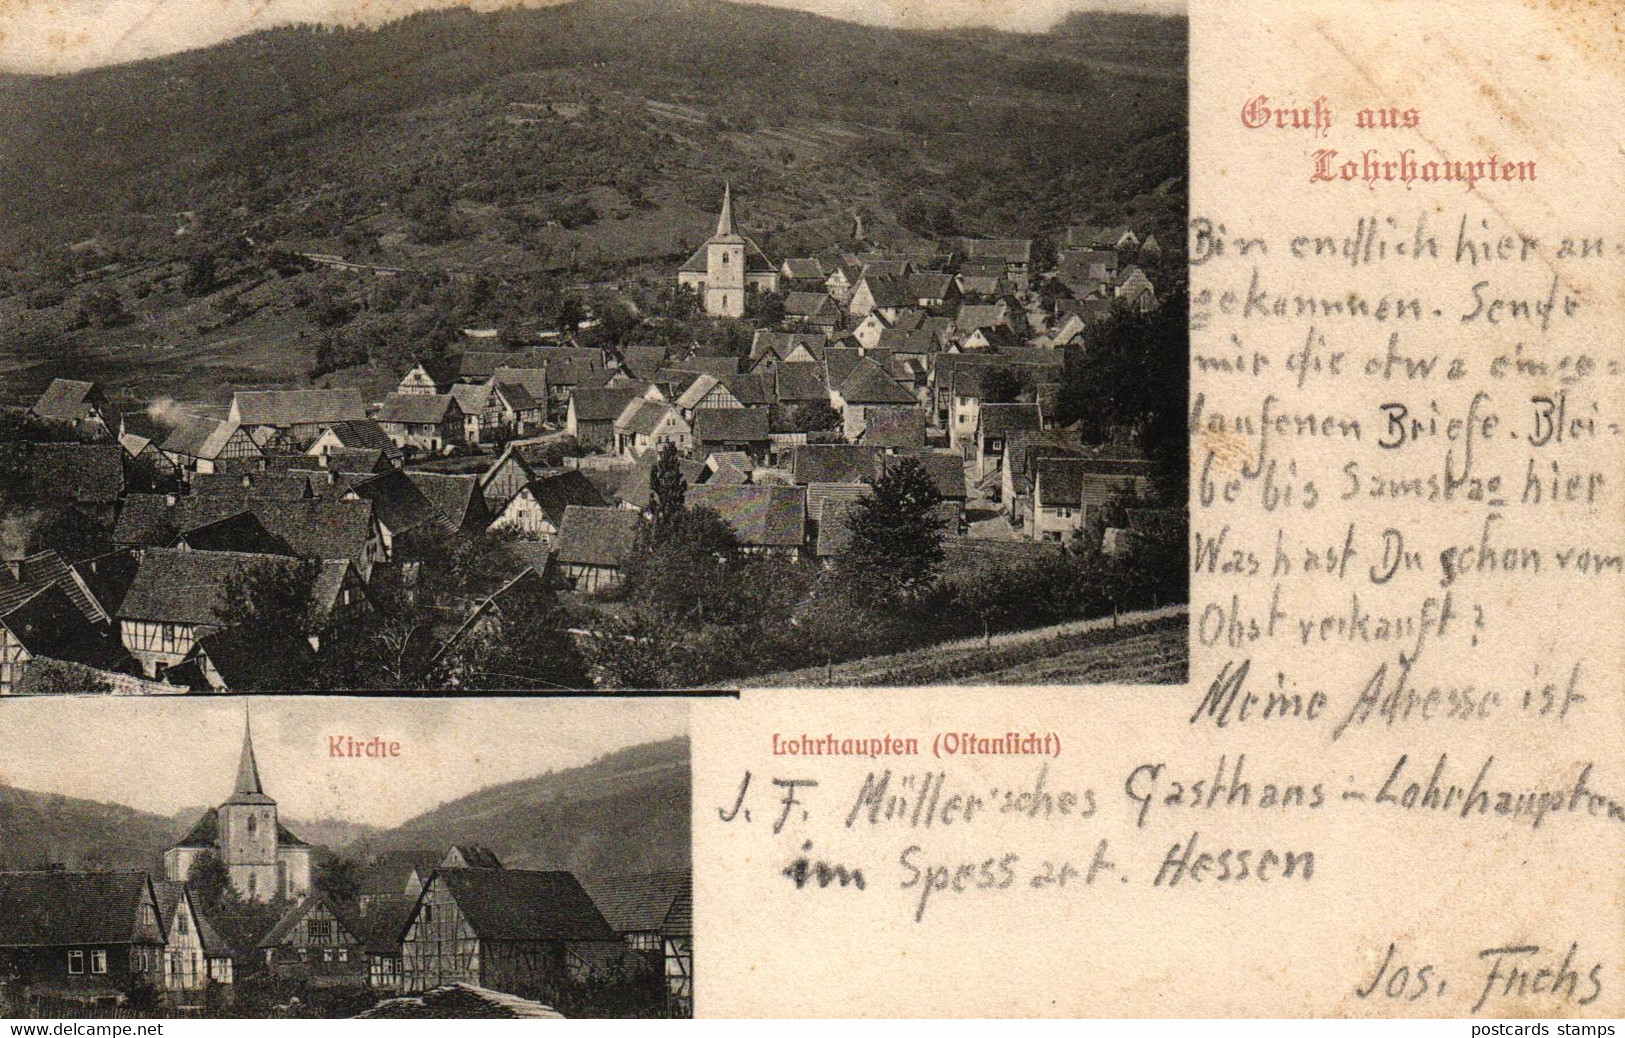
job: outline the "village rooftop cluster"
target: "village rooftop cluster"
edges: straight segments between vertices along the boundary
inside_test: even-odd
[[[399,566],[401,543],[419,536],[458,542],[497,540],[507,561],[485,585],[435,597],[436,660],[477,634],[508,592],[537,581],[570,597],[614,592],[651,511],[651,476],[662,457],[676,453],[689,507],[708,507],[727,523],[743,552],[809,566],[834,566],[852,543],[848,516],[886,475],[916,464],[934,487],[936,513],[949,545],[1013,550],[1065,543],[1092,528],[1112,501],[1148,502],[1154,474],[1134,428],[1117,426],[1091,436],[1060,413],[1067,359],[1113,316],[1153,314],[1160,298],[1144,268],[1161,257],[1160,243],[1129,228],[1072,227],[1058,244],[1054,270],[1034,270],[1032,240],[953,239],[908,250],[842,250],[773,262],[736,226],[731,192],[724,193],[714,233],[674,275],[715,318],[740,318],[768,299],[782,302],[782,317],[756,322],[748,357],[707,355],[662,347],[577,346],[567,330],[516,343],[491,330],[466,330],[460,352],[414,362],[386,398],[371,402],[350,388],[237,391],[225,407],[169,408],[155,436],[132,433],[108,386],[57,378],[27,411],[9,470],[39,499],[69,502],[106,533],[107,549],[90,556],[60,543],[7,557],[0,575],[0,694],[94,689],[128,693],[272,689],[324,650],[325,634],[378,607],[377,577]],[[312,571],[312,623],[272,644],[241,631],[239,593],[251,571]],[[1127,551],[1136,533],[1119,520],[1092,534],[1107,554]]]

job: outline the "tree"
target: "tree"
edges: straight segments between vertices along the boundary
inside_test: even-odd
[[[741,600],[739,576],[741,549],[734,531],[717,512],[704,507],[683,509],[663,524],[646,528],[626,568],[625,587],[630,598],[657,609],[668,618],[687,619],[699,623],[737,619]]]
[[[206,915],[225,905],[229,905],[238,900],[228,869],[214,850],[210,849],[202,852],[192,860],[186,879],[187,886],[197,898],[201,909]]]
[[[315,585],[320,573],[320,563],[302,559],[291,565],[269,562],[254,565],[233,575],[224,588],[224,604],[220,612],[221,623],[227,627],[247,626],[280,639],[292,633],[303,636],[321,633],[315,607]]]
[[[662,446],[660,456],[650,473],[651,509],[655,531],[663,531],[683,514],[686,496],[687,482],[682,473],[675,444],[668,442]]]
[[[201,251],[192,256],[188,261],[182,287],[188,295],[195,297],[204,295],[213,290],[217,283],[217,271],[216,262],[211,252]]]
[[[359,867],[354,860],[340,855],[318,863],[313,880],[315,889],[340,902],[352,901],[360,893],[361,877]]]
[[[942,544],[944,533],[937,509],[942,499],[924,466],[915,458],[906,458],[871,483],[872,493],[855,501],[846,514],[852,537],[850,549],[842,561],[842,571],[856,587],[867,588],[874,597],[885,599],[896,593],[913,598],[930,586],[945,556]]]
[[[467,688],[485,690],[568,690],[592,687],[587,665],[568,630],[569,616],[550,587],[533,573],[509,585],[474,632],[442,663],[445,674]]]

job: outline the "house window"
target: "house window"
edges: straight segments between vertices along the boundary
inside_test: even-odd
[[[248,882],[247,887],[250,897],[256,896],[257,890],[257,876],[251,873],[248,878]]]
[[[189,921],[186,915],[182,914],[177,916],[176,923],[177,932],[182,935],[189,934]]]
[[[254,815],[250,814],[247,818],[247,832],[250,837],[254,837],[257,833],[258,824],[257,819]]]
[[[1055,508],[1055,514],[1058,518],[1065,519],[1071,519],[1073,516],[1073,510],[1069,507]]]
[[[138,915],[140,922],[144,925],[155,925],[155,917],[153,909],[151,905],[147,903],[143,903],[139,906]]]
[[[309,937],[313,940],[324,940],[329,938],[333,935],[332,920],[328,919],[313,919],[308,922]]]
[[[322,958],[323,962],[332,963],[332,949],[323,949]]]
[[[68,973],[76,975],[84,973],[84,952],[79,950],[72,950],[68,952]]]
[[[425,923],[431,923],[433,920],[433,905],[425,904],[422,910],[422,921]]]
[[[107,974],[107,954],[105,949],[96,949],[92,950],[90,958],[92,974]]]
[[[338,951],[338,962],[343,963],[348,962],[348,948],[340,948]]]

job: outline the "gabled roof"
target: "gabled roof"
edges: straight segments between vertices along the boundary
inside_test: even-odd
[[[367,420],[366,406],[355,389],[313,389],[278,391],[240,391],[234,394],[232,408],[234,419],[242,425],[280,427]]]
[[[522,382],[506,382],[494,376],[493,380],[496,394],[509,410],[517,412],[535,409],[538,405],[535,398]]]
[[[782,271],[786,277],[792,280],[824,280],[827,275],[820,260],[815,257],[785,258],[782,264]]]
[[[695,372],[721,378],[738,374],[741,368],[741,359],[734,356],[709,356],[696,354],[672,365],[676,370]]]
[[[651,499],[650,477],[653,468],[659,459],[659,453],[651,450],[640,456],[630,471],[626,473],[614,490],[614,497],[623,503],[640,511],[648,507]],[[694,486],[704,478],[707,470],[704,463],[679,456],[678,463],[681,473],[689,486]]]
[[[965,238],[960,240],[960,247],[965,257],[979,259],[999,259],[1007,262],[1028,263],[1031,259],[1032,241],[1028,239],[979,239]]]
[[[1040,428],[1040,410],[1036,403],[983,403],[978,411],[982,436],[1009,436],[1019,430],[1036,430]]]
[[[571,505],[565,509],[556,541],[556,558],[559,563],[614,567],[622,565],[634,546],[641,524],[641,515],[635,511],[619,508],[596,508]]]
[[[914,395],[902,386],[869,357],[863,357],[840,383],[837,391],[845,404],[870,405],[913,405],[918,403]]]
[[[795,447],[792,452],[791,470],[794,483],[801,485],[816,483],[862,483],[874,479],[879,473],[880,450],[871,446],[840,444],[810,444]]]
[[[1151,488],[1149,462],[1124,459],[1043,457],[1036,461],[1035,481],[1040,506],[1078,506],[1105,503],[1120,489],[1127,485],[1138,493],[1147,493]]]
[[[68,945],[115,945],[141,941],[138,906],[148,899],[150,890],[148,875],[140,871],[108,872],[30,871],[26,872],[0,872],[0,947],[52,947]],[[161,931],[155,927],[147,941],[161,943]]]
[[[833,387],[841,384],[852,371],[863,357],[862,349],[843,347],[827,347],[824,354],[824,359],[829,384]]]
[[[692,873],[688,868],[589,881],[585,884],[592,900],[612,930],[618,934],[660,932],[677,898],[692,888]]]
[[[925,415],[924,410],[916,409],[890,409],[877,413],[870,418],[866,427],[858,438],[858,443],[887,448],[919,448],[925,445]]]
[[[816,332],[800,332],[760,329],[754,332],[749,360],[753,362],[770,355],[781,361],[793,354],[798,346],[806,350],[814,360],[821,359],[827,340],[823,334]]]
[[[871,298],[875,306],[891,308],[909,306],[915,304],[917,298],[911,291],[910,287],[903,275],[881,276],[872,271],[866,272],[861,284],[867,286]]]
[[[786,296],[784,307],[786,316],[803,319],[811,319],[821,317],[836,318],[840,311],[836,303],[827,293],[815,292],[793,291]]]
[[[811,402],[828,402],[829,395],[823,365],[815,362],[784,362],[777,365],[774,372],[775,397],[778,403],[793,404]]]
[[[609,503],[594,483],[578,470],[566,469],[534,479],[525,489],[536,502],[548,519],[556,526],[562,522],[566,509],[572,506],[599,508],[608,507]]]
[[[87,504],[104,505],[117,501],[124,488],[124,450],[118,444],[38,443],[31,445],[28,454],[28,465],[37,486],[50,488],[54,495]]]
[[[326,907],[344,929],[351,939],[351,943],[363,943],[359,928],[350,911],[323,892],[313,892],[286,911],[272,928],[259,942],[259,948],[274,948],[286,942],[300,923],[318,907]]]
[[[668,351],[665,347],[653,346],[627,347],[622,350],[622,369],[634,378],[644,380],[651,380],[667,362]]]
[[[675,416],[678,422],[682,422],[682,418],[669,403],[645,400],[640,397],[629,403],[621,415],[616,419],[615,429],[629,433],[648,435],[653,433],[669,418]]]
[[[693,924],[692,889],[687,889],[678,894],[662,925],[662,932],[668,936],[692,936]]]
[[[62,588],[55,584],[48,584],[36,590],[25,599],[11,606],[0,618],[0,623],[30,655],[99,668],[114,667],[127,658],[117,637],[107,623],[90,620],[80,611]]]
[[[391,393],[384,401],[374,420],[380,423],[413,424],[428,424],[437,425],[457,420],[464,413],[455,394],[431,395]]]
[[[83,407],[94,386],[93,382],[59,378],[55,378],[30,409],[35,414],[45,418],[76,419],[82,416]]]
[[[233,951],[206,916],[202,914],[201,907],[188,896],[187,886],[185,882],[157,879],[152,881],[159,908],[166,932],[173,933],[175,920],[183,901],[189,903],[200,943],[207,957],[231,957]]]
[[[571,400],[577,421],[612,421],[622,413],[629,403],[643,396],[647,389],[633,384],[606,388],[577,388],[572,395]]]
[[[456,531],[475,525],[483,525],[487,513],[481,489],[479,474],[438,473],[412,470],[407,473],[410,480]]]
[[[499,366],[517,367],[529,364],[540,364],[539,358],[522,352],[509,351],[465,350],[458,361],[458,376],[465,381],[482,382],[488,380]]]
[[[374,449],[388,453],[396,450],[394,443],[375,422],[370,420],[334,423],[329,428],[338,442],[345,448],[358,449]]]
[[[440,869],[432,882],[442,883],[476,936],[483,941],[613,941],[617,937],[574,875],[568,872],[495,869]],[[399,936],[404,939],[406,927],[403,923]]]
[[[245,510],[188,530],[178,538],[186,545],[196,551],[231,552],[268,555],[293,556],[293,550],[283,539],[269,532],[253,512]]]
[[[187,416],[171,430],[159,446],[166,453],[205,460],[215,460],[239,428],[238,423],[197,416]]]
[[[433,357],[416,360],[402,377],[402,383],[413,370],[421,369],[436,388],[446,388],[455,381],[458,373],[458,365],[454,359],[447,357]]]
[[[402,470],[393,469],[355,483],[348,489],[362,499],[370,502],[379,521],[395,535],[430,525],[437,526],[450,532],[456,532],[456,526],[418,487],[416,483]]]
[[[866,482],[845,482],[843,483],[811,483],[806,486],[807,516],[810,521],[822,523],[831,504],[850,503],[872,494],[872,485]]]
[[[686,410],[693,409],[715,388],[722,382],[716,377],[709,374],[702,374],[680,394],[675,402],[679,408]]]
[[[703,484],[689,488],[685,503],[690,507],[707,507],[715,511],[730,525],[741,544],[753,547],[786,547],[803,545],[805,538],[805,494],[801,487],[774,485],[728,485]]]
[[[18,576],[14,580],[10,574],[0,569],[0,615],[29,598],[40,589],[52,585],[59,587],[85,618],[92,623],[105,622],[108,618],[94,590],[76,569],[68,564],[56,551],[48,549],[17,561]]]
[[[490,379],[493,383],[523,386],[535,402],[545,401],[549,394],[548,367],[516,367],[505,365],[500,365],[493,370]]]
[[[258,567],[294,567],[299,561],[284,557],[233,552],[193,551],[154,548],[144,554],[136,577],[116,614],[124,619],[218,626],[226,604],[226,588],[231,581],[241,579]],[[341,576],[347,563],[327,562],[322,567],[324,576],[330,568]],[[327,603],[317,601],[315,608],[320,612]]]
[[[957,452],[923,451],[914,454],[883,458],[882,463],[886,466],[896,465],[909,456],[920,464],[930,478],[939,495],[947,501],[963,501],[967,496],[964,462]]]
[[[768,409],[763,407],[746,407],[742,408],[708,408],[695,411],[693,430],[696,440],[702,443],[732,443],[767,442],[770,437],[770,414]]]

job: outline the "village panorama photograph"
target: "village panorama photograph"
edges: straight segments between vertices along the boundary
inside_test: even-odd
[[[0,95],[0,695],[326,691],[457,693],[847,686],[1181,684],[1187,672],[1187,21],[1176,3],[977,4],[978,22],[878,24],[822,0],[577,0],[483,11],[428,3],[404,18],[353,24],[199,25],[155,38],[169,16],[32,68],[13,44]]]
[[[669,699],[399,701],[327,698],[189,701],[106,699],[14,702],[0,717],[0,1017],[540,1018],[688,1017],[694,1009],[687,704]],[[189,732],[183,753],[171,735]]]

